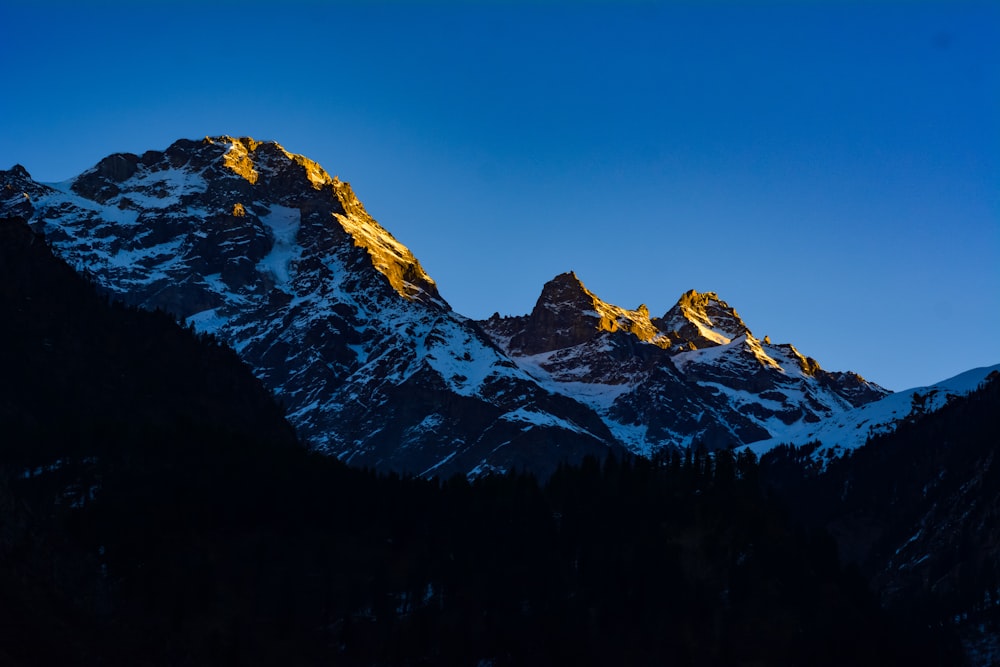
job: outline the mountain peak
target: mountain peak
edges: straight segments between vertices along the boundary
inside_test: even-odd
[[[593,338],[601,332],[626,331],[647,342],[656,342],[661,338],[649,318],[648,308],[643,305],[635,310],[627,310],[604,301],[586,287],[574,271],[557,275],[544,285],[536,304],[528,318],[528,325],[523,333],[511,339],[510,346],[524,354],[534,354],[577,345]]]
[[[559,309],[568,306],[577,306],[584,308],[592,306],[597,297],[587,289],[575,272],[570,271],[558,275],[544,285],[535,308],[543,307],[550,309]]]
[[[87,216],[124,221],[144,216],[144,222],[160,229],[165,216],[175,228],[189,223],[192,245],[214,245],[201,239],[223,235],[215,241],[230,243],[229,236],[247,240],[248,248],[226,246],[236,254],[226,260],[224,268],[206,272],[223,274],[223,281],[252,282],[257,280],[252,270],[256,265],[286,281],[295,274],[289,271],[303,256],[330,248],[345,233],[353,246],[364,250],[395,292],[407,298],[444,305],[433,282],[410,251],[368,214],[348,183],[329,175],[316,161],[288,151],[277,142],[222,135],[197,140],[179,139],[163,151],[150,150],[140,156],[121,152],[107,157],[72,181],[72,192],[107,209],[107,213],[93,211]],[[226,222],[204,228],[204,221],[218,217]],[[196,253],[218,255],[216,248],[200,248]],[[233,266],[239,266],[239,276],[233,276]],[[178,240],[185,248],[189,241]]]
[[[223,163],[225,167],[253,184],[257,183],[261,168],[279,172],[296,166],[302,170],[298,173],[309,182],[312,188],[318,190],[334,184],[337,179],[332,178],[318,163],[304,156],[287,151],[282,145],[274,141],[259,141],[249,137],[234,138],[227,135],[214,137],[206,137],[203,145],[217,145],[226,147],[223,156]]]
[[[700,293],[693,289],[684,293],[673,307],[656,324],[661,331],[677,332],[680,338],[699,348],[727,344],[737,337],[751,333],[737,312],[724,301],[714,292]]]

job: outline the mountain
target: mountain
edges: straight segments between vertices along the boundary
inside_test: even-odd
[[[355,465],[422,475],[477,474],[523,468],[547,475],[562,461],[626,450],[648,456],[694,445],[714,450],[778,439],[883,397],[889,392],[853,373],[828,372],[790,345],[756,339],[735,310],[714,293],[687,292],[661,317],[652,317],[644,305],[632,311],[607,303],[588,290],[573,272],[547,282],[531,314],[475,322],[452,311],[413,254],[368,214],[350,187],[307,158],[288,152],[277,143],[217,136],[199,141],[179,140],[164,151],[111,155],[79,176],[62,183],[40,184],[20,165],[0,174],[0,212],[25,217],[57,254],[112,295],[134,306],[165,311],[230,345],[282,403],[302,439],[312,447]]]
[[[565,273],[546,284],[531,314],[515,317],[494,316],[478,323],[517,365],[547,389],[586,404],[599,414],[615,437],[633,451],[649,456],[663,449],[701,445],[712,451],[784,436],[804,425],[818,423],[889,394],[886,390],[853,373],[829,372],[788,344],[777,344],[755,338],[736,311],[714,293],[688,292],[661,317],[651,317],[645,304],[632,311],[607,303],[587,289],[574,273]]]
[[[470,321],[452,311],[413,255],[367,214],[349,186],[302,156],[290,154],[276,143],[217,136],[200,141],[178,141],[164,151],[111,155],[73,180],[47,185],[36,183],[20,165],[0,174],[3,212],[25,216],[59,256],[125,303],[167,311],[230,345],[286,407],[289,418],[309,445],[353,464],[425,475],[531,467],[542,472],[586,454],[602,456],[618,446],[600,418],[584,405],[545,390],[515,365]]]
[[[976,390],[989,377],[1000,372],[1000,364],[993,366],[973,369],[932,385],[896,392],[880,399],[831,416],[820,422],[799,424],[775,437],[753,443],[748,448],[759,456],[782,444],[808,448],[814,461],[821,464],[828,460],[864,446],[871,438],[893,432],[902,424],[911,422],[941,409],[952,402]]]

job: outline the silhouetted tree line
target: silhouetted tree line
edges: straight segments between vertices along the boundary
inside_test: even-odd
[[[104,454],[95,461],[72,461],[30,478],[6,476],[0,490],[5,517],[0,571],[12,635],[3,638],[9,664],[38,664],[39,656],[81,664],[235,664],[453,665],[650,664],[705,665],[817,665],[960,664],[934,637],[896,625],[883,613],[858,572],[840,567],[831,538],[791,527],[782,509],[743,477],[717,475],[717,468],[661,467],[637,458],[565,465],[544,485],[524,473],[470,481],[458,477],[439,483],[349,469],[330,459],[216,434],[182,430],[157,437],[145,434],[146,457]],[[99,487],[91,499],[66,499],[65,488],[80,483]],[[756,464],[743,461],[749,476]]]

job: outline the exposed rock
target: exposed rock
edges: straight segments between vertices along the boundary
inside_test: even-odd
[[[56,252],[128,303],[166,310],[231,344],[288,409],[288,416],[308,443],[354,464],[428,475],[528,467],[544,474],[561,462],[619,447],[602,420],[588,406],[545,390],[501,353],[475,324],[453,313],[412,253],[369,216],[347,182],[330,177],[319,165],[272,142],[216,137],[198,141],[180,140],[165,150],[109,157],[68,184],[40,186],[22,168],[0,173],[4,210],[23,211],[37,230],[44,231]]]
[[[602,301],[571,272],[547,282],[531,314],[474,322],[453,313],[413,254],[369,215],[349,184],[275,143],[223,136],[178,141],[163,151],[112,155],[66,184],[38,185],[21,166],[0,174],[0,213],[22,214],[62,258],[128,303],[165,310],[230,344],[287,407],[290,419],[310,445],[356,464],[428,475],[506,470],[520,466],[546,472],[563,460],[623,447],[649,456],[664,447],[731,447],[772,437],[884,395],[886,391],[852,373],[829,373],[793,347],[755,339],[735,310],[713,293],[686,292],[662,318],[651,319],[646,305],[630,310]]]
[[[530,316],[503,318],[497,315],[479,323],[497,344],[546,387],[594,407],[617,438],[634,451],[649,455],[663,448],[699,445],[710,449],[729,448],[775,437],[799,424],[817,422],[827,416],[882,397],[888,392],[852,373],[826,373],[814,359],[801,355],[793,346],[762,343],[754,337],[735,310],[713,293],[685,292],[663,318],[650,319],[646,307],[628,311],[604,302],[586,288],[575,274],[566,273],[548,282]]]
[[[678,301],[663,317],[653,321],[658,329],[669,334],[672,340],[681,345],[687,344],[687,349],[700,349],[727,343],[749,332],[739,315],[713,292],[699,293],[694,290],[690,290],[682,295]]]
[[[650,321],[648,310],[644,305],[632,312],[604,302],[586,288],[574,272],[558,275],[546,284],[532,312],[510,339],[508,345],[510,349],[526,355],[536,354],[573,346],[595,338],[601,332],[627,331],[643,341],[669,345],[669,341],[662,337]]]

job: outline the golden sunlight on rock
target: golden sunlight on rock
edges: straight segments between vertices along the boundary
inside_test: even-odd
[[[356,245],[365,248],[371,257],[374,267],[386,277],[393,288],[406,299],[411,299],[437,296],[436,287],[432,278],[426,274],[413,254],[370,216],[351,188],[349,183],[333,178],[330,182],[345,214],[333,214],[347,233],[351,235]]]
[[[223,162],[224,166],[245,179],[252,184],[256,184],[258,177],[258,173],[249,154],[248,147],[250,151],[254,150],[259,143],[251,139],[241,140],[233,139],[229,149],[223,156]],[[248,142],[249,146],[244,145],[244,141]]]
[[[309,180],[314,189],[319,189],[337,180],[336,178],[331,179],[328,173],[317,163],[301,155],[293,154],[284,151],[287,156],[305,169],[307,179]]]

